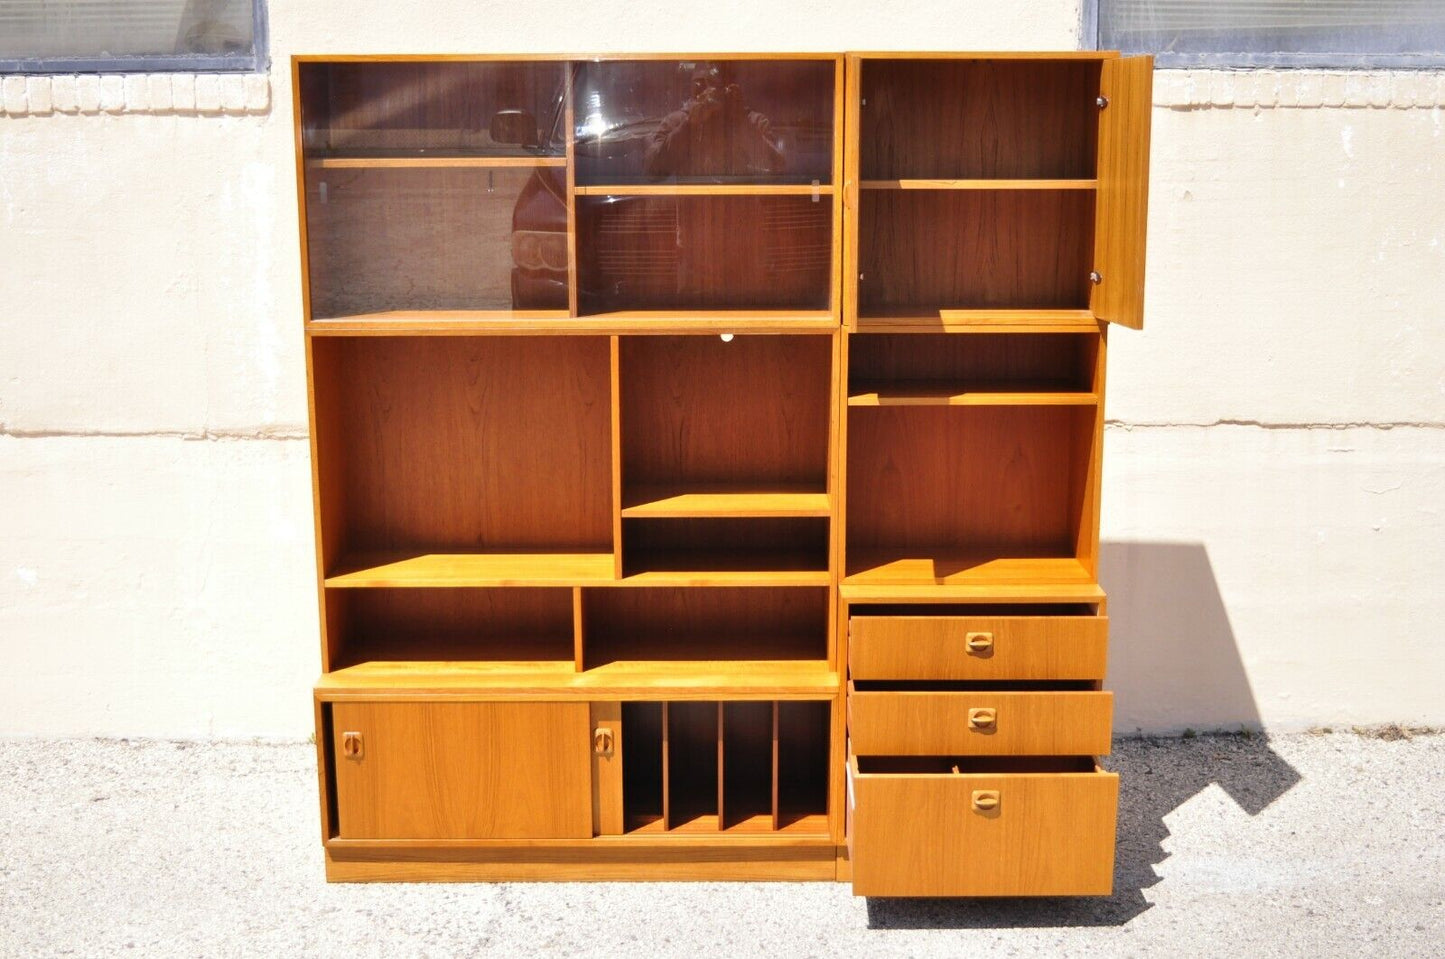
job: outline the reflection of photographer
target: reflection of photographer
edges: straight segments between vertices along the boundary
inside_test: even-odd
[[[680,176],[724,173],[734,175],[779,173],[786,164],[780,143],[772,134],[768,117],[746,108],[740,86],[728,80],[722,64],[709,63],[698,65],[692,72],[690,96],[680,109],[666,116],[649,139],[645,155],[645,171],[652,176]]]

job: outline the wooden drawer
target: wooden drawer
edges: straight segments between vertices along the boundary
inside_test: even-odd
[[[1105,895],[1112,893],[1118,777],[1087,759],[1038,761],[869,758],[851,757],[849,771],[850,852],[855,895],[920,896]]]
[[[592,836],[590,723],[588,703],[400,702],[338,702],[330,705],[337,836],[346,839],[463,839],[586,838]]]
[[[1111,747],[1112,692],[1086,690],[1013,690],[953,688],[891,688],[905,685],[849,681],[847,700],[849,737],[853,753],[863,756],[988,755],[1078,756],[1107,754]]]
[[[881,616],[859,615],[849,619],[849,668],[854,679],[1048,680],[1096,680],[1104,677],[1106,664],[1108,619],[1100,616]]]

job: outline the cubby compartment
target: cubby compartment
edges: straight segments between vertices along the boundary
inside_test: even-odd
[[[461,311],[567,312],[568,306],[566,171],[547,167],[337,167],[330,165],[309,167],[305,176],[310,306],[312,319],[386,319],[388,314]]]
[[[786,701],[778,703],[777,776],[777,815],[778,829],[826,818],[828,807],[828,777],[831,710],[828,703],[813,701]]]
[[[716,335],[623,337],[620,346],[621,435],[623,516],[826,516],[832,361],[832,337],[804,335],[739,335],[727,343]]]
[[[836,60],[778,60],[603,60],[580,63],[575,82],[576,163],[578,185],[677,183],[687,184],[830,183],[832,172]]]
[[[876,334],[852,337],[849,349],[848,398],[849,406],[969,405],[1049,403],[1089,405],[1097,401],[1097,365],[1099,338],[1093,334]]]
[[[832,197],[760,195],[661,196],[589,195],[577,198],[579,311],[586,314],[697,310],[826,311],[831,307]]]
[[[609,341],[604,337],[322,337],[311,341],[323,558],[328,586],[569,585],[613,576]]]
[[[868,190],[861,196],[858,225],[858,310],[861,318],[937,318],[951,310],[1087,310],[1094,248],[1094,194],[1084,190],[978,190],[932,191],[908,190]]]
[[[1086,564],[1093,539],[1097,410],[1091,406],[888,407],[849,415],[847,457],[846,584],[991,582],[996,584],[1033,582],[1090,583],[1093,577]]]
[[[555,667],[560,672],[574,669],[574,635],[571,588],[547,588],[332,589],[326,592],[327,635],[332,670],[352,668],[379,669],[420,662],[527,668]]]
[[[826,701],[752,700],[744,701],[687,701],[623,703],[623,831],[629,834],[690,834],[703,833],[827,835],[831,705]]]
[[[1028,59],[870,59],[861,64],[859,149],[860,167],[865,189],[870,181],[922,179],[1089,179],[1095,177],[1095,158],[1099,117],[1100,61]]]
[[[385,62],[300,62],[297,66],[300,89],[302,142],[309,160],[328,160],[444,163],[471,159],[549,157],[565,159],[564,107],[566,63],[531,60],[527,61]]]
[[[822,666],[827,659],[828,600],[826,587],[642,587],[589,589],[583,591],[584,663],[589,670],[614,664],[645,662],[716,662],[720,669],[745,682],[750,665],[798,661]]]
[[[820,585],[828,585],[828,518],[703,518],[623,519],[623,558],[625,575],[632,576],[653,573],[688,572],[717,572],[751,574],[816,574]]]

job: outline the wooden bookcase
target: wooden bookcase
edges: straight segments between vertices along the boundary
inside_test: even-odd
[[[294,57],[293,81],[323,669],[315,694],[323,846],[329,879],[846,879],[866,895],[1105,894],[1111,887],[1117,778],[1095,764],[1110,741],[1106,599],[1096,580],[1107,322],[1141,325],[1151,62],[1105,53]]]

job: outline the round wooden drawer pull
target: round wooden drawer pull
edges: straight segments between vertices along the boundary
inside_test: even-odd
[[[996,722],[996,710],[992,708],[971,708],[968,713],[968,720],[970,728],[977,729],[992,729]]]
[[[966,637],[966,646],[969,651],[975,653],[982,653],[990,651],[993,647],[994,640],[992,632],[967,632]]]
[[[985,812],[996,810],[1000,803],[1000,795],[998,790],[977,790],[972,793],[972,805],[975,810]]]

